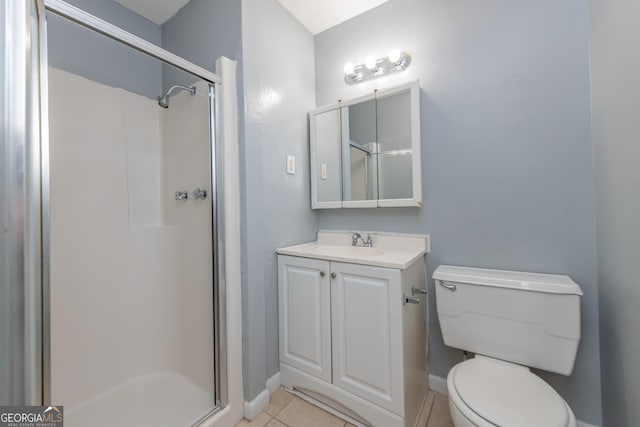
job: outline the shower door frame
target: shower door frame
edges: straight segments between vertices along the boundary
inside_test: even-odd
[[[39,93],[28,101],[39,104],[39,142],[40,156],[37,166],[40,171],[39,188],[35,189],[40,196],[40,213],[38,226],[41,230],[40,240],[36,246],[41,250],[41,263],[40,267],[42,292],[40,298],[34,304],[41,304],[41,356],[41,371],[41,378],[37,378],[33,386],[41,389],[41,402],[46,405],[51,403],[51,382],[50,277],[50,188],[49,173],[50,169],[48,119],[48,67],[46,11],[49,11],[173,66],[190,73],[207,82],[209,86],[209,131],[211,203],[212,212],[213,296],[213,328],[215,387],[215,406],[196,423],[206,420],[228,404],[226,295],[224,235],[224,202],[221,196],[223,183],[221,147],[216,147],[218,101],[216,97],[216,84],[222,84],[222,78],[218,75],[192,63],[118,27],[94,16],[61,0],[32,0],[35,4],[38,33],[32,40],[37,40],[38,61],[33,63],[30,71],[39,85]]]
[[[39,55],[37,38],[32,37],[38,30],[36,2],[3,2],[2,9],[4,46],[2,53],[3,80],[2,99],[3,105],[0,129],[3,154],[3,188],[1,205],[2,217],[3,254],[2,289],[4,300],[1,314],[8,322],[2,324],[3,354],[2,380],[4,404],[41,404],[42,394],[42,266],[42,217],[41,168],[40,87],[38,72]]]

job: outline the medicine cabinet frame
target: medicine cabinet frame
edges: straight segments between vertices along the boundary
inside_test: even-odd
[[[420,91],[419,80],[381,90],[376,90],[366,95],[318,108],[309,112],[310,136],[310,160],[312,209],[402,207],[422,207],[421,133],[420,114]],[[379,140],[378,129],[379,114],[378,101],[391,96],[404,93],[409,93],[409,118],[411,149],[402,151],[409,151],[411,155],[411,197],[380,199],[379,194],[380,190],[379,155],[376,153],[376,198],[361,200],[344,200],[345,164],[345,150],[348,146],[343,142],[350,141],[348,118],[349,120],[349,107],[375,100],[375,108],[376,144]],[[332,200],[320,200],[320,193],[331,190],[331,194],[338,193]],[[332,158],[332,162],[322,162],[328,156]]]

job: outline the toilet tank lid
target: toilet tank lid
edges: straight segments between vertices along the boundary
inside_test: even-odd
[[[439,265],[433,274],[433,279],[436,280],[513,289],[527,291],[560,294],[583,295],[581,288],[569,276],[565,275],[546,274],[514,271],[477,268],[445,265]]]

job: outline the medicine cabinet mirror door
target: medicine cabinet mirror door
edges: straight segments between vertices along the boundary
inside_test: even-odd
[[[378,169],[376,123],[376,102],[374,94],[347,102],[341,109],[343,186],[343,207],[377,207],[378,193]]]
[[[397,89],[377,92],[376,101],[376,120],[378,175],[378,206],[421,206],[420,132],[419,99],[419,90],[417,84]]]
[[[333,106],[325,109],[318,110],[310,115],[311,153],[312,199],[312,208],[342,208],[342,179],[340,108]]]

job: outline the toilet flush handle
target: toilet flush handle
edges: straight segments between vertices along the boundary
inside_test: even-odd
[[[441,286],[442,286],[448,289],[453,292],[455,292],[457,289],[456,285],[445,281],[440,280],[439,282]]]

